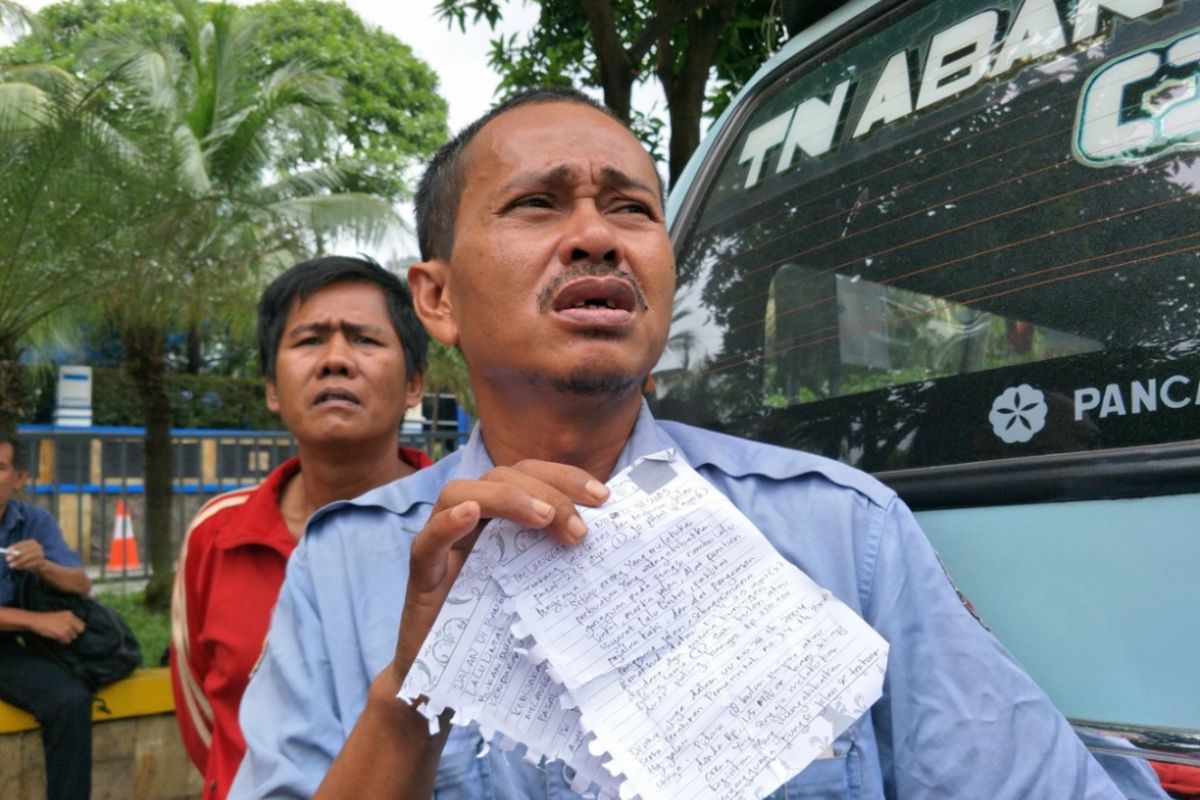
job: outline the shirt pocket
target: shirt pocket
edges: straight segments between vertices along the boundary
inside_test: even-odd
[[[857,780],[852,782],[850,772],[851,768],[850,759],[844,755],[818,759],[777,789],[764,800],[859,800],[861,793]]]

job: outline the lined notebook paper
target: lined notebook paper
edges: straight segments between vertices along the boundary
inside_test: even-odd
[[[400,693],[408,701],[427,698],[418,708],[435,724],[442,709],[454,708],[454,724],[477,723],[492,743],[534,763],[557,758],[574,768],[576,790],[602,797],[758,800],[809,764],[880,696],[888,645],[856,614],[781,557],[745,516],[671,450],[643,458],[610,480],[611,496],[603,507],[580,509],[590,533],[578,547],[560,546],[542,534],[499,519],[485,528]]]

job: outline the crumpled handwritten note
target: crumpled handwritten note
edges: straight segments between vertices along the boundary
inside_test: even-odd
[[[404,699],[428,698],[420,708],[433,723],[444,708],[453,708],[455,724],[475,722],[504,749],[523,746],[528,760],[561,759],[575,770],[574,788],[607,797],[757,800],[809,764],[880,696],[888,646],[864,621],[783,558],[741,512],[671,451],[643,458],[610,480],[611,498],[602,508],[580,510],[591,531],[583,543],[571,548],[499,519],[484,530],[400,693]]]
[[[588,738],[560,683],[550,677],[546,663],[534,664],[528,657],[528,644],[514,640],[511,628],[519,621],[507,607],[510,602],[488,573],[509,545],[493,533],[498,523],[492,523],[480,536],[401,689],[400,697],[411,700],[422,694],[429,699],[420,708],[436,730],[437,718],[446,707],[455,709],[454,724],[478,723],[486,739],[499,738],[498,745],[507,750],[523,744],[525,758],[536,764],[543,760],[562,760],[576,772],[572,785],[581,794],[594,787],[602,797],[616,797],[618,782],[586,748]]]

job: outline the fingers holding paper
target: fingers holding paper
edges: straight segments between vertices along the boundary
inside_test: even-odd
[[[399,679],[407,673],[485,523],[494,518],[506,518],[525,527],[545,531],[547,535],[565,544],[576,544],[586,536],[586,527],[576,508],[576,504],[595,506],[604,502],[610,493],[607,487],[583,470],[567,465],[527,459],[512,466],[495,468],[479,480],[452,481],[444,487],[424,528],[418,533],[412,544],[409,581],[394,667]]]
[[[316,796],[320,798],[432,797],[437,764],[450,727],[444,724],[439,733],[431,733],[429,721],[410,705],[397,699],[398,693],[486,521],[497,518],[508,519],[524,527],[542,531],[560,543],[578,543],[587,533],[575,505],[597,506],[607,500],[610,490],[583,470],[561,464],[527,460],[512,466],[496,468],[480,479],[454,481],[444,486],[423,529],[416,535],[411,548],[409,578],[394,660],[372,682],[368,703],[340,754],[331,766]]]

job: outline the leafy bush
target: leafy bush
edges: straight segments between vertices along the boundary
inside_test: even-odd
[[[142,648],[142,667],[156,667],[162,664],[162,658],[170,642],[170,620],[168,611],[151,611],[146,608],[144,602],[144,590],[124,592],[118,587],[113,588],[99,587],[96,595],[97,599],[114,609],[123,617],[133,631]]]

